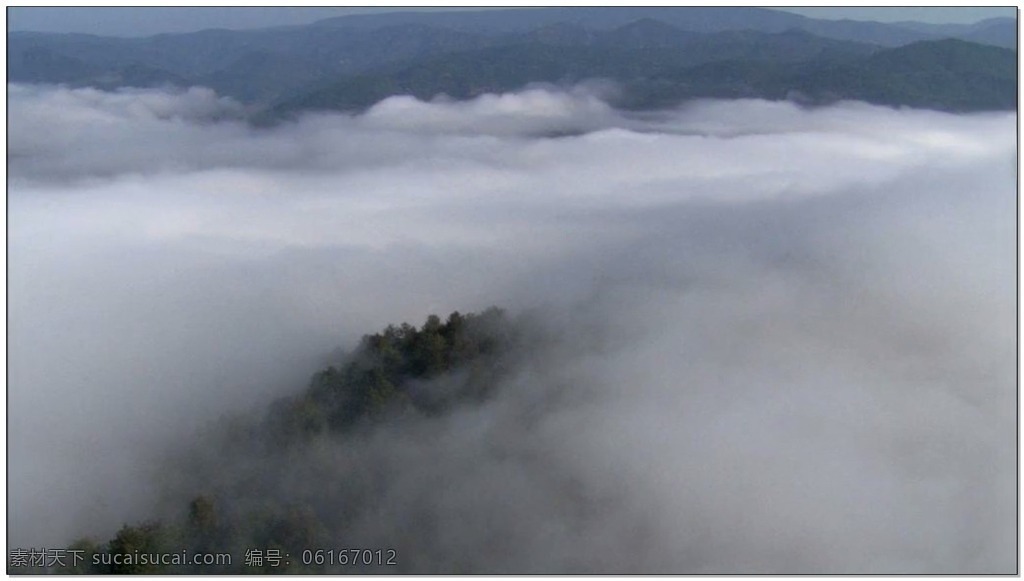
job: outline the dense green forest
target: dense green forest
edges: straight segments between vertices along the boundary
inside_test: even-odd
[[[331,513],[308,498],[285,498],[269,482],[288,475],[288,466],[309,463],[308,449],[340,439],[357,441],[409,418],[427,422],[462,406],[473,406],[488,398],[504,372],[521,334],[503,311],[493,307],[478,314],[451,313],[444,321],[432,314],[419,329],[406,323],[366,336],[344,360],[313,375],[305,391],[273,402],[262,417],[238,417],[225,420],[215,431],[213,440],[202,442],[201,460],[183,459],[180,467],[201,492],[188,499],[173,518],[126,524],[106,542],[82,537],[68,547],[62,566],[19,568],[15,572],[104,574],[223,573],[371,572],[386,573],[409,572],[400,556],[381,546],[379,554],[360,554],[355,564],[351,555],[339,554],[349,540],[362,549],[366,546],[339,533],[360,509],[359,503],[371,503],[365,492],[343,491],[328,503],[340,512]],[[230,552],[232,563],[208,564],[177,563],[194,555]],[[204,474],[213,474],[234,462],[235,481],[204,480]],[[151,564],[148,555],[165,554],[168,564]],[[315,485],[320,488],[345,485],[325,479]],[[245,472],[236,469],[240,458],[252,464]],[[263,556],[257,564],[252,551]]]

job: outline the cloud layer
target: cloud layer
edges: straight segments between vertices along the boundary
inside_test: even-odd
[[[637,115],[613,111],[587,86],[565,91],[542,87],[460,103],[389,98],[361,116],[313,115],[269,130],[248,127],[238,106],[205,90],[171,93],[12,86],[9,90],[9,488],[11,546],[63,542],[80,533],[108,535],[124,521],[148,516],[158,497],[159,451],[186,446],[194,431],[229,410],[259,409],[274,395],[300,388],[328,351],[389,323],[497,304],[531,316],[558,338],[520,370],[493,403],[436,423],[403,425],[365,442],[308,451],[293,473],[325,471],[354,489],[371,486],[353,475],[375,470],[378,507],[350,523],[349,533],[382,545],[398,544],[420,571],[762,573],[830,572],[1009,573],[1016,567],[1015,115],[959,115],[846,104],[816,110],[760,101],[696,102],[677,110]],[[323,494],[281,482],[291,495]],[[401,529],[417,513],[425,528]]]

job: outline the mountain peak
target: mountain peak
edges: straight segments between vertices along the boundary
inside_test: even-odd
[[[575,45],[588,44],[592,39],[592,33],[580,24],[573,22],[566,22],[562,21],[540,27],[530,32],[527,36],[531,41],[538,42],[543,44],[566,45]]]
[[[651,18],[641,18],[614,29],[604,34],[604,39],[612,43],[620,43],[625,46],[648,47],[669,47],[678,46],[698,36],[699,34],[682,30],[662,21]]]

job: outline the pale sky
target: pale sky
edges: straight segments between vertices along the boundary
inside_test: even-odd
[[[354,8],[235,7],[7,7],[7,31],[77,32],[103,35],[142,36],[167,32],[186,32],[212,28],[241,29],[307,23],[326,18],[348,14],[394,11],[399,8],[373,7]],[[992,17],[1014,17],[1016,13],[1013,7],[902,7],[807,8],[801,7],[786,10],[817,18],[893,21],[908,20],[937,23],[969,23]],[[400,10],[430,10],[413,7]]]
[[[931,23],[971,23],[994,17],[1015,17],[1016,9],[1012,7],[842,7],[792,7],[785,10],[814,18],[831,19],[871,20],[884,22],[915,21]]]

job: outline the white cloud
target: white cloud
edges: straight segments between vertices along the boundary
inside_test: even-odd
[[[315,114],[270,130],[246,127],[233,104],[201,90],[175,94],[10,87],[9,354],[11,542],[57,542],[76,532],[107,534],[124,520],[148,515],[150,453],[195,426],[239,405],[257,409],[276,393],[300,388],[322,353],[386,324],[499,304],[570,329],[485,408],[423,427],[431,437],[380,434],[369,449],[331,449],[339,466],[375,460],[390,477],[379,510],[352,526],[367,539],[386,540],[409,510],[431,510],[445,525],[409,556],[440,572],[458,558],[482,571],[516,571],[528,553],[540,571],[797,572],[1009,572],[1015,568],[1015,117],[1011,114],[954,115],[847,103],[819,110],[759,101],[699,102],[674,111],[642,115],[614,112],[588,90],[562,92],[543,87],[461,103],[391,98],[361,116]],[[485,532],[498,530],[508,542],[497,552]]]

